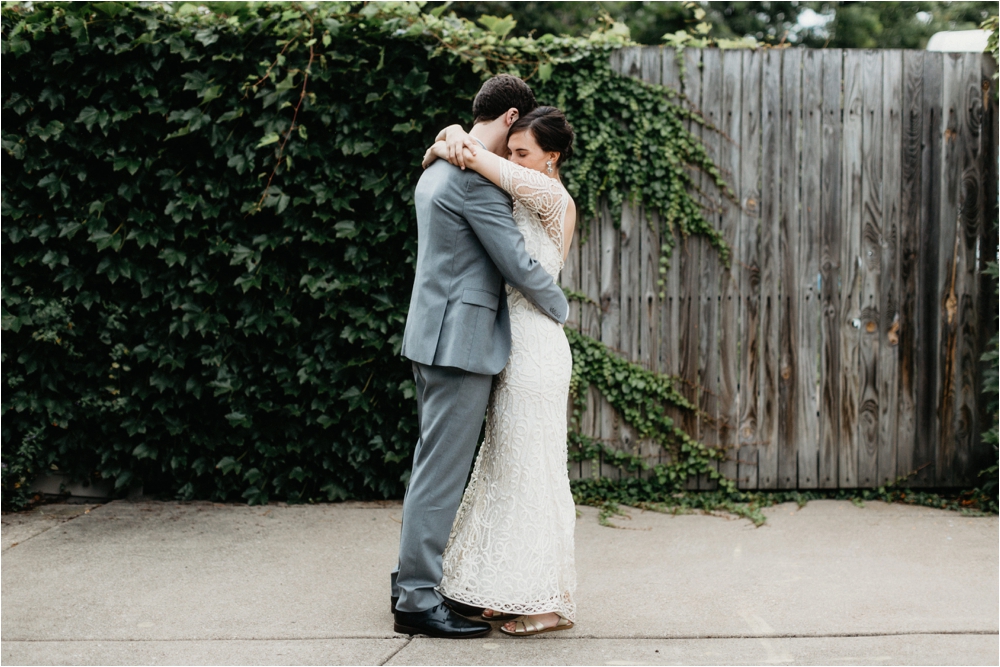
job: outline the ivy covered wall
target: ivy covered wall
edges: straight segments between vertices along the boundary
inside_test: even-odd
[[[410,366],[398,354],[412,277],[416,240],[411,202],[421,154],[441,126],[470,120],[471,98],[490,71],[515,71],[530,79],[540,101],[563,105],[577,128],[582,158],[568,178],[582,209],[593,209],[602,195],[620,207],[622,191],[641,196],[682,232],[715,235],[687,191],[690,163],[719,176],[682,123],[691,117],[657,90],[609,72],[608,51],[625,40],[612,26],[586,40],[505,38],[509,28],[499,21],[482,28],[422,11],[416,3],[290,5],[235,3],[152,5],[110,2],[3,6],[3,494],[5,506],[23,502],[26,485],[42,470],[57,469],[79,478],[112,480],[120,493],[139,483],[148,492],[248,502],[401,496],[417,434]],[[644,169],[628,158],[646,151]],[[639,122],[654,113],[658,123]]]

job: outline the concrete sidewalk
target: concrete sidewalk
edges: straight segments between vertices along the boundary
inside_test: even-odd
[[[581,507],[576,532],[579,616],[574,630],[518,639],[495,633],[480,640],[453,641],[395,635],[389,610],[388,573],[395,559],[401,511],[399,503],[353,503],[313,506],[249,506],[119,501],[99,506],[47,505],[25,514],[2,516],[2,664],[872,664],[999,664],[998,517],[975,518],[928,508],[870,503],[861,509],[845,501],[813,501],[802,509],[786,504],[766,510],[768,523],[760,529],[743,520],[700,515],[671,516],[633,511],[624,531],[599,526],[594,508]]]

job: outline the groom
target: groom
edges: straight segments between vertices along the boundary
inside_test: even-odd
[[[442,556],[466,483],[489,398],[493,377],[505,367],[510,351],[510,326],[504,283],[511,285],[558,323],[564,323],[569,311],[565,295],[542,266],[530,257],[512,217],[510,197],[479,174],[438,159],[420,177],[415,193],[418,234],[418,249],[414,283],[401,352],[411,361],[416,384],[419,436],[404,504],[398,565],[391,575],[395,632],[450,638],[471,638],[487,634],[492,626],[456,614],[435,589],[442,579]],[[529,86],[515,76],[498,75],[485,82],[473,102],[474,126],[469,134],[486,149],[505,157],[507,132],[514,120],[538,106]]]

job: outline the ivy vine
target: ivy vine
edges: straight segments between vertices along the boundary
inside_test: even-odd
[[[688,478],[704,474],[727,491],[736,491],[734,483],[720,475],[712,463],[725,457],[723,451],[711,448],[692,438],[667,415],[668,406],[691,412],[698,411],[676,388],[677,379],[652,372],[619,356],[602,343],[572,329],[565,329],[573,354],[573,370],[570,387],[574,407],[571,417],[571,461],[584,461],[600,459],[629,473],[641,473],[648,476],[664,489],[681,490]],[[633,428],[640,439],[649,439],[673,455],[669,464],[649,464],[639,457],[580,433],[580,419],[586,405],[587,391],[592,386],[607,400],[624,422]]]

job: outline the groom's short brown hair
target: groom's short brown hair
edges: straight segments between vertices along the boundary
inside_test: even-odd
[[[494,120],[504,114],[511,108],[516,108],[521,117],[537,107],[537,103],[530,87],[518,77],[506,74],[501,74],[492,77],[483,84],[476,96],[473,103],[474,123],[487,122]]]

